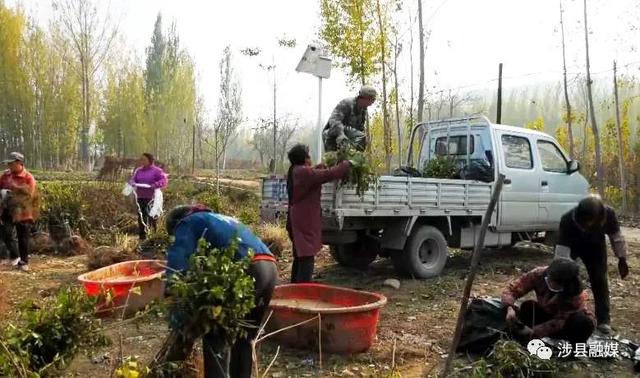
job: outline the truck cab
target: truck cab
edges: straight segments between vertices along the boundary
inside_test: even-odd
[[[500,172],[506,177],[498,207],[498,218],[494,226],[498,231],[513,232],[529,232],[533,229],[541,231],[552,231],[558,228],[561,216],[577,204],[588,192],[589,186],[587,181],[579,172],[580,166],[577,161],[572,161],[554,138],[545,133],[520,127],[493,124],[482,118],[479,123],[470,118],[467,124],[456,122],[435,122],[422,134],[417,168],[421,173],[428,161],[438,156],[448,156],[456,160],[461,170],[475,161],[485,160],[494,172],[494,178]]]

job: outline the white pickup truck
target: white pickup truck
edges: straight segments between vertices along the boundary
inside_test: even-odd
[[[376,185],[361,196],[356,195],[355,190],[336,183],[326,184],[322,189],[323,241],[330,246],[332,255],[338,263],[350,267],[365,268],[378,256],[391,258],[398,272],[418,278],[428,278],[439,275],[445,265],[449,248],[471,249],[478,237],[481,222],[489,203],[493,187],[492,178],[482,181],[463,179],[445,179],[387,175],[379,177]],[[494,124],[482,115],[430,122],[417,125],[412,132],[410,146],[418,147],[416,165],[413,164],[413,147],[409,151],[407,165],[414,168],[414,172],[422,172],[429,161],[443,155],[455,159],[460,167],[472,167],[474,162],[482,162],[493,178],[503,173],[506,177],[497,208],[492,217],[485,241],[487,247],[510,246],[521,240],[530,240],[543,233],[557,230],[561,216],[587,194],[589,187],[586,180],[579,172],[579,162],[570,160],[554,138],[547,134],[525,128]],[[261,215],[266,220],[287,216],[286,178],[281,176],[263,177]]]

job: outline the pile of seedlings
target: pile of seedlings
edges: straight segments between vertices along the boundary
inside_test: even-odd
[[[374,169],[365,153],[361,152],[349,147],[350,148],[343,149],[333,152],[326,152],[323,159],[325,165],[329,167],[335,166],[342,161],[350,161],[352,165],[350,175],[343,183],[352,188],[355,187],[357,195],[362,196],[377,181],[377,176]]]
[[[18,320],[15,324],[11,323],[0,333],[0,376],[17,377],[38,377],[48,375],[55,375],[56,369],[61,368],[81,349],[89,349],[106,345],[108,341],[102,332],[101,324],[99,320],[95,318],[95,306],[99,298],[95,297],[89,297],[79,288],[70,287],[60,290],[56,296],[39,305],[31,301],[25,303],[19,311]]]
[[[204,240],[200,240],[197,253],[190,258],[190,269],[183,273],[175,273],[169,278],[167,295],[171,304],[172,329],[160,350],[149,367],[152,376],[171,376],[171,372],[181,369],[185,359],[191,354],[195,341],[207,334],[213,334],[224,339],[228,345],[232,345],[237,339],[246,335],[246,326],[251,326],[243,320],[254,306],[254,280],[246,272],[251,259],[233,260],[238,246],[233,245],[225,249],[211,248]]]
[[[494,377],[505,378],[509,377],[530,378],[539,378],[554,377],[558,376],[559,370],[559,365],[554,359],[546,360],[542,359],[530,353],[517,342],[512,340],[499,340],[488,355],[472,363],[456,370],[453,376],[464,377]]]

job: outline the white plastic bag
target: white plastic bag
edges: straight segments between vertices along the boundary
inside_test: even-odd
[[[159,189],[155,189],[154,191],[154,195],[153,199],[149,213],[149,216],[153,218],[158,218],[163,212],[163,195],[161,190]]]
[[[126,196],[130,196],[134,191],[134,187],[128,183],[126,183],[124,188],[122,192],[123,195]]]

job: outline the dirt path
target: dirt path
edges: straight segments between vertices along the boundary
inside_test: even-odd
[[[397,277],[391,263],[384,259],[374,262],[366,273],[338,267],[324,251],[317,260],[317,280],[324,283],[384,293],[389,303],[381,310],[377,341],[368,352],[352,356],[323,356],[324,377],[386,377],[391,370],[394,340],[396,344],[395,361],[404,377],[417,377],[423,374],[434,375],[445,357],[452,334],[461,291],[470,261],[470,254],[453,251],[442,276],[435,279],[423,281],[403,279],[401,288],[396,290],[383,286],[384,279]],[[166,333],[165,313],[145,317],[138,322],[121,325],[111,320],[105,320],[107,333],[113,342],[111,346],[79,354],[64,373],[68,377],[109,377],[121,352],[125,356],[138,356],[143,361],[148,361],[159,348]],[[45,256],[33,256],[32,273],[26,274],[6,268],[0,269],[0,310],[4,298],[6,311],[0,312],[0,324],[13,319],[13,308],[27,298],[36,299],[50,295],[63,284],[76,284],[76,276],[85,271],[84,256],[65,258]],[[631,275],[627,280],[619,280],[615,259],[611,258],[609,264],[612,311],[612,324],[623,337],[640,341],[640,229],[623,229],[629,243]],[[511,250],[487,251],[483,254],[480,270],[473,289],[473,295],[499,296],[506,284],[520,274],[536,266],[547,264],[552,257],[551,251],[538,248],[516,248]],[[269,375],[273,377],[317,377],[318,351],[293,350],[283,347]],[[571,362],[568,366],[567,376],[585,377],[592,376],[633,377],[630,363]],[[265,343],[260,349],[261,369],[265,368],[276,352],[275,343]],[[290,254],[286,253],[279,263],[282,282],[287,282],[290,270]],[[122,334],[122,351],[119,343]]]

